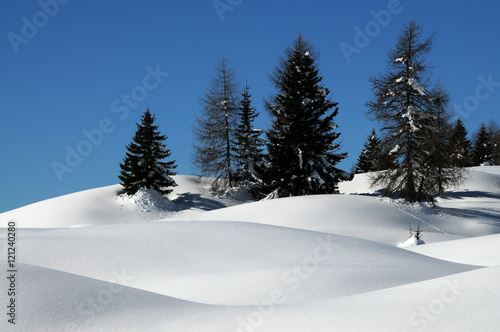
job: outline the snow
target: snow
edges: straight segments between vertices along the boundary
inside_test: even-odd
[[[8,219],[17,221],[17,311],[16,326],[7,323],[5,316],[0,325],[1,331],[368,331],[473,330],[498,330],[500,323],[498,304],[500,267],[500,166],[485,166],[470,169],[465,183],[437,202],[437,208],[384,198],[379,195],[381,188],[369,186],[370,174],[357,174],[352,181],[339,183],[340,194],[284,198],[247,203],[248,197],[236,188],[228,198],[210,195],[208,182],[194,176],[172,176],[178,185],[166,199],[154,191],[142,190],[132,197],[122,195],[118,185],[94,189],[46,200],[1,214],[0,249],[7,253],[6,226]],[[425,244],[406,246],[417,242],[415,238],[408,239],[408,226],[419,224],[423,231],[421,235]],[[0,284],[4,292],[8,287],[6,277]],[[0,263],[6,268],[6,253]],[[396,245],[406,241],[405,249]]]
[[[137,193],[131,196],[124,194],[121,195],[116,199],[124,206],[128,205],[132,211],[133,210],[141,212],[150,212],[154,211],[160,213],[163,211],[175,210],[175,205],[170,202],[164,197],[160,194],[154,190],[141,188]]]
[[[400,248],[408,248],[416,246],[425,244],[425,241],[418,239],[414,235],[410,237],[405,241],[398,243],[396,246]]]
[[[425,89],[416,79],[412,78],[408,79],[408,84],[413,87],[416,91],[418,91],[420,95],[425,96],[426,96]]]
[[[425,89],[415,78],[410,78],[406,79],[406,77],[400,77],[395,80],[396,83],[400,83],[406,80],[407,84],[410,86],[420,94],[420,95],[425,96],[426,96]],[[394,95],[392,91],[388,91],[390,92],[385,95]],[[405,91],[401,92],[404,94],[407,92]],[[398,62],[397,59],[396,62]]]
[[[303,151],[299,148],[297,148],[297,154],[299,161],[299,168],[302,169],[303,167]]]
[[[338,128],[338,125],[334,122],[329,122],[329,127],[334,130]]]
[[[399,144],[395,144],[397,145],[392,149],[389,151],[389,155],[391,155],[398,152],[400,150],[400,146]]]
[[[408,106],[407,108],[407,112],[403,114],[402,113],[402,117],[407,119],[408,123],[410,126],[412,131],[415,132],[420,130],[417,125],[416,125],[413,117],[414,109],[412,106]]]

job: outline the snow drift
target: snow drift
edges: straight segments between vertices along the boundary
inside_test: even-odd
[[[437,208],[380,198],[367,184],[366,175],[357,175],[353,182],[340,184],[344,195],[325,195],[289,198],[243,204],[248,198],[238,194],[230,198],[213,197],[197,177],[175,176],[178,186],[166,200],[150,191],[142,191],[132,197],[120,196],[120,186],[104,187],[55,198],[1,214],[0,225],[6,227],[8,220],[17,220],[16,261],[18,271],[17,320],[14,327],[4,319],[0,324],[1,331],[139,331],[150,330],[173,331],[232,331],[431,330],[497,330],[500,326],[500,314],[497,304],[500,288],[496,286],[500,273],[500,167],[478,167],[470,170],[467,182],[444,199],[439,199]],[[426,244],[402,249],[395,245],[408,239],[410,223],[414,229],[419,224]],[[0,242],[1,251],[7,253],[6,231],[3,227]],[[8,280],[3,277],[0,286],[5,292]],[[5,254],[0,263],[7,266]]]

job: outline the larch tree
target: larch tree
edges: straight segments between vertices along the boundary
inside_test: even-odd
[[[129,195],[135,194],[140,188],[153,189],[164,195],[170,193],[173,187],[177,185],[171,176],[176,175],[172,170],[176,168],[175,161],[162,161],[166,158],[170,157],[171,153],[163,142],[168,138],[164,135],[161,135],[158,129],[159,127],[154,124],[155,117],[148,108],[142,116],[140,124],[137,124],[137,129],[131,143],[127,147],[126,155],[123,161],[120,165],[121,170],[119,176],[123,190]]]
[[[414,20],[404,27],[394,48],[388,52],[388,63],[386,72],[370,78],[375,98],[367,103],[368,114],[381,123],[382,127],[384,147],[394,158],[394,166],[386,170],[373,175],[372,184],[384,185],[386,189],[386,195],[399,197],[411,202],[432,200],[439,191],[431,183],[439,176],[440,167],[432,156],[444,151],[440,150],[441,143],[436,141],[440,139],[434,133],[440,125],[436,118],[438,110],[443,116],[447,101],[443,88],[432,88],[430,82],[430,67],[426,62],[426,58],[432,47],[434,35],[423,39],[423,28]]]
[[[235,157],[234,152],[234,134],[236,129],[238,116],[238,85],[235,72],[229,65],[228,61],[224,56],[216,66],[216,74],[210,78],[209,86],[203,98],[201,98],[201,116],[196,118],[195,126],[193,130],[196,142],[194,143],[193,164],[200,172],[202,176],[213,177],[212,188],[215,191],[221,192],[233,186],[235,182],[234,175]]]
[[[312,44],[300,34],[291,47],[286,48],[285,55],[270,77],[277,92],[267,102],[266,106],[270,114],[272,123],[270,128],[267,132],[267,141],[266,179],[273,196],[295,196],[315,194],[329,194],[337,192],[337,185],[339,181],[349,179],[351,175],[335,167],[338,162],[347,157],[347,153],[338,153],[339,145],[337,141],[340,134],[334,131],[337,127],[333,120],[338,113],[337,103],[328,99],[330,91],[322,85],[322,78],[317,67],[317,56]]]

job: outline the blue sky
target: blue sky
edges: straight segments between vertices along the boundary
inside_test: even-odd
[[[368,77],[385,69],[387,50],[394,46],[402,26],[416,17],[427,35],[436,32],[435,46],[428,60],[433,66],[433,80],[439,79],[451,95],[451,105],[463,119],[469,132],[475,131],[482,121],[499,120],[500,90],[500,2],[444,1],[277,1],[224,0],[192,1],[92,1],[72,0],[10,1],[0,2],[0,78],[1,99],[0,146],[2,183],[0,212],[49,198],[82,190],[118,183],[119,166],[141,115],[148,105],[155,114],[162,133],[168,136],[167,145],[178,165],[178,174],[191,174],[192,128],[195,115],[199,114],[199,103],[220,56],[224,54],[235,70],[241,83],[249,82],[255,106],[261,114],[255,126],[266,129],[269,124],[262,100],[274,92],[268,78],[286,48],[300,32],[314,43],[320,54],[319,63],[325,86],[331,90],[330,100],[339,102],[339,114],[336,119],[341,133],[342,151],[350,154],[339,166],[348,171],[355,162],[371,129],[378,125],[366,117],[364,104],[372,97]],[[357,51],[347,56],[340,45],[355,47]],[[55,162],[68,167],[57,175],[53,166]],[[69,151],[80,151],[79,157],[69,156]]]

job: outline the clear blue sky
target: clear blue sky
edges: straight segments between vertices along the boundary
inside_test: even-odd
[[[2,182],[0,212],[49,198],[82,190],[118,183],[119,164],[136,128],[136,123],[148,105],[156,115],[161,131],[168,136],[167,145],[178,165],[178,174],[193,174],[190,162],[193,119],[199,111],[199,99],[204,93],[215,66],[222,53],[228,58],[242,83],[246,81],[251,85],[254,105],[262,114],[255,125],[265,129],[269,123],[263,107],[263,98],[274,92],[268,77],[286,48],[300,32],[314,43],[320,54],[320,67],[325,86],[332,91],[330,98],[339,103],[338,123],[343,149],[350,157],[339,166],[348,171],[355,162],[374,123],[366,117],[364,104],[372,97],[367,77],[384,70],[387,50],[393,46],[403,25],[415,17],[422,25],[427,36],[436,31],[435,47],[428,60],[434,66],[433,75],[450,91],[452,104],[462,105],[462,116],[469,132],[475,131],[482,121],[499,120],[500,91],[500,32],[500,2],[496,1],[332,1],[274,1],[226,0],[216,1],[221,8],[217,13],[213,0],[141,1],[107,1],[59,0],[36,1],[1,1],[0,6],[0,106],[1,114],[0,145]],[[65,172],[58,178],[53,168],[54,161],[65,166],[68,148],[87,154],[80,159],[70,158],[71,173]],[[340,47],[348,44],[358,49],[347,58]],[[369,39],[355,38],[358,30],[367,30]],[[83,134],[84,130],[92,134],[93,143]],[[378,23],[372,13],[381,13]]]

